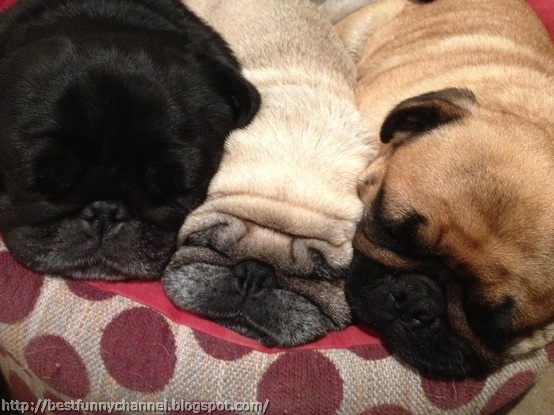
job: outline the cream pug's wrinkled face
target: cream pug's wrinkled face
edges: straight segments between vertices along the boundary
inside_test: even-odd
[[[329,331],[344,328],[350,321],[350,312],[344,297],[344,278],[353,256],[352,240],[364,207],[357,194],[357,179],[375,155],[366,126],[356,106],[354,94],[356,75],[355,66],[329,21],[308,1],[284,0],[265,2],[254,0],[190,0],[191,7],[197,6],[205,20],[224,35],[243,63],[245,76],[259,89],[262,103],[259,112],[248,127],[230,133],[220,167],[210,184],[206,201],[189,215],[179,233],[179,248],[161,279],[167,294],[180,307],[208,317],[267,345],[293,346],[317,339]]]
[[[162,277],[164,288],[173,302],[184,309],[198,313],[268,346],[294,346],[314,340],[333,330],[344,329],[352,318],[344,297],[344,281],[352,256],[352,239],[363,207],[356,193],[357,176],[353,166],[361,172],[370,159],[369,146],[362,141],[362,122],[359,116],[332,117],[345,109],[325,110],[326,101],[318,100],[319,110],[333,121],[305,115],[302,102],[284,106],[268,100],[262,93],[263,107],[248,128],[237,131],[230,136],[223,165],[210,185],[210,189],[236,189],[227,193],[214,191],[204,204],[190,214],[180,232],[181,245]],[[346,132],[354,132],[361,143],[358,147],[345,145],[352,137],[345,137]],[[284,122],[284,114],[300,119],[300,123]],[[320,148],[310,150],[318,136]],[[265,117],[268,112],[273,113],[270,124]],[[290,153],[295,146],[306,150]],[[266,108],[272,104],[277,108]]]

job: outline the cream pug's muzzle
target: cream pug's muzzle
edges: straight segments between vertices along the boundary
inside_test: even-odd
[[[237,262],[210,249],[202,247],[187,247],[178,251],[162,276],[162,283],[169,298],[176,304],[201,315],[270,347],[275,346],[289,347],[316,340],[331,331],[344,329],[351,321],[350,308],[346,301],[344,290],[344,280],[326,281],[292,277],[274,270],[266,265],[255,261],[247,261]]]

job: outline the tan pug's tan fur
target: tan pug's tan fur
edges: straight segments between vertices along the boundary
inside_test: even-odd
[[[371,130],[378,131],[391,110],[405,99],[448,88],[464,88],[474,93],[474,100],[461,98],[457,104],[463,113],[460,119],[415,137],[395,137],[390,143],[381,145],[377,159],[363,173],[359,190],[365,206],[370,206],[380,188],[386,187],[384,213],[389,220],[399,220],[409,212],[419,212],[428,222],[417,230],[417,241],[434,256],[436,271],[448,288],[448,313],[453,326],[486,357],[491,354],[470,329],[464,316],[459,283],[470,282],[472,300],[492,305],[500,304],[509,296],[517,302],[511,325],[521,336],[506,353],[510,355],[523,354],[552,340],[554,330],[545,327],[554,320],[554,51],[551,40],[536,15],[523,0],[438,0],[428,3],[406,0],[378,0],[341,21],[336,28],[357,63],[359,73],[356,94],[357,103]],[[417,270],[425,266],[425,259],[414,259],[383,248],[371,242],[374,224],[366,214],[356,236],[355,247],[379,262],[398,269]],[[380,137],[376,134],[372,138],[377,146]]]
[[[188,217],[180,233],[179,244],[186,244],[199,235],[211,232],[209,238],[212,246],[234,260],[255,259],[268,263],[289,274],[309,274],[315,270],[313,251],[318,251],[332,270],[347,268],[352,256],[352,239],[363,208],[356,191],[357,178],[375,154],[367,138],[368,134],[355,106],[353,89],[356,81],[355,67],[329,22],[308,1],[210,0],[191,0],[184,3],[219,32],[230,45],[243,65],[245,75],[259,90],[262,96],[261,110],[250,125],[229,135],[221,167],[210,185],[207,201]]]

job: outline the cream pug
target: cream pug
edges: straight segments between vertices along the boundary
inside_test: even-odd
[[[220,168],[210,185],[206,202],[192,213],[184,223],[179,236],[180,248],[162,279],[168,295],[177,305],[204,315],[267,344],[289,346],[312,340],[333,329],[343,328],[351,319],[343,294],[343,280],[337,280],[349,266],[353,255],[352,240],[364,207],[357,194],[357,179],[374,155],[367,132],[354,103],[355,67],[332,26],[308,0],[232,0],[191,0],[187,5],[220,33],[237,55],[243,66],[245,75],[260,91],[262,99],[260,111],[251,124],[229,136]]]
[[[544,344],[553,339],[554,303],[554,50],[545,28],[524,0],[438,0],[432,1],[378,0],[341,21],[336,28],[357,62],[359,76],[356,92],[358,105],[381,145],[377,159],[361,175],[359,191],[366,208],[355,239],[356,253],[346,292],[354,315],[378,328],[393,350],[416,367],[438,374],[464,374],[492,368]]]

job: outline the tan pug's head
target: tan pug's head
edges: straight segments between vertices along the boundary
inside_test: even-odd
[[[351,275],[347,282],[346,293],[355,315],[380,330],[393,351],[415,366],[435,374],[465,374],[495,367],[511,358],[543,345],[553,337],[554,305],[554,138],[552,126],[532,118],[482,105],[470,89],[449,88],[410,98],[398,104],[388,115],[382,125],[380,137],[383,144],[378,157],[362,175],[358,191],[366,208],[355,238],[356,251]]]

